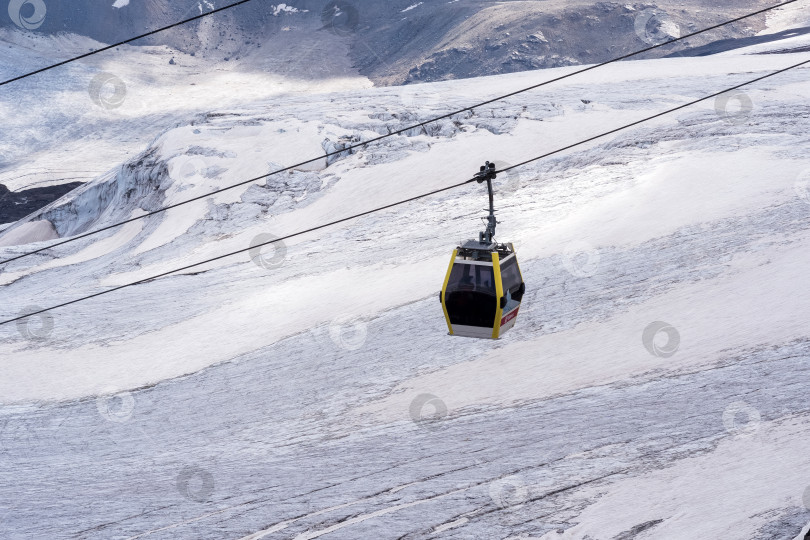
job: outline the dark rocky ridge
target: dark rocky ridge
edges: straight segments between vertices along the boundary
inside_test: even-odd
[[[311,28],[313,32],[332,32],[351,43],[351,59],[358,70],[380,86],[470,77],[602,61],[649,46],[636,32],[636,19],[643,10],[654,8],[666,13],[665,18],[678,26],[683,34],[768,6],[765,0],[716,1],[702,0],[661,0],[655,3],[584,2],[555,0],[466,0],[460,3],[443,0],[287,0],[285,4],[256,0],[142,40],[141,44],[167,44],[186,52],[230,59],[256,49],[267,36],[292,28]],[[64,2],[46,1],[47,12],[42,26],[32,31],[50,34],[69,31],[107,43],[119,41],[228,4],[234,0],[131,0],[127,5],[115,8],[112,0],[75,0]],[[686,47],[702,46],[722,39],[749,37],[764,28],[764,14],[690,40]],[[1,13],[0,26],[15,27],[7,13]],[[673,53],[679,49],[665,47],[655,57]],[[298,13],[287,13],[281,6],[297,9]],[[23,9],[33,10],[29,3]]]
[[[17,192],[12,192],[4,185],[0,183],[0,224],[12,223],[40,209],[83,184],[79,182],[73,182],[46,187],[34,188]]]

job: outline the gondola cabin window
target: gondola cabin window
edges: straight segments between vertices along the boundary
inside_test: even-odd
[[[501,264],[501,275],[504,294],[508,291],[511,293],[511,298],[519,302],[522,300],[522,296],[521,285],[523,282],[518,266],[516,257],[511,256]]]
[[[447,285],[447,296],[445,300],[452,324],[493,328],[497,306],[496,291],[492,265],[464,263],[454,263]]]

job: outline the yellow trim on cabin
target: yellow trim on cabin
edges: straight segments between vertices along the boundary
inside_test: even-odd
[[[450,321],[445,302],[446,301],[445,296],[447,287],[452,270],[458,253],[457,248],[453,252],[443,284],[441,294],[441,302],[444,314],[449,331],[450,336],[454,334],[451,322]]]
[[[496,292],[496,315],[492,335],[492,339],[498,339],[500,334],[501,320],[503,315],[503,311],[500,304],[503,293],[503,287],[500,269],[500,264],[499,255],[496,251],[492,253],[493,269]]]

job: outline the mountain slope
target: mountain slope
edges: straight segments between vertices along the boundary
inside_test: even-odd
[[[237,104],[266,97],[346,88],[452,79],[603,61],[767,5],[761,0],[718,4],[695,0],[685,3],[632,4],[466,0],[462,2],[429,1],[355,2],[300,1],[283,5],[254,1],[129,45],[4,87],[0,101],[7,127],[0,136],[0,182],[13,191],[88,180],[107,171],[109,165],[132,157],[162,131],[227,103]],[[36,2],[24,4],[13,20],[15,2],[9,4],[8,18],[0,16],[0,78],[12,78],[145,31],[226,5],[221,2],[110,1],[102,4],[85,0],[59,4],[45,4],[45,18],[33,20]],[[650,55],[687,55],[724,46],[745,44],[740,39],[808,24],[803,10],[792,6],[690,40],[682,46],[665,48]],[[88,152],[99,153],[101,167],[88,168],[84,156]]]
[[[477,233],[486,198],[479,184],[293,239],[252,259],[247,253],[50,312],[46,319],[2,327],[1,415],[3,536],[202,538],[645,538],[763,538],[796,536],[808,520],[804,496],[808,413],[804,385],[810,352],[804,320],[810,294],[801,284],[808,262],[807,69],[799,69],[745,89],[753,110],[739,114],[712,101],[519,169],[496,183],[500,241],[516,241],[528,293],[516,327],[500,342],[448,337],[436,295],[454,243]],[[37,305],[46,307],[249,246],[262,234],[279,236],[463,180],[487,158],[513,164],[810,57],[806,54],[747,55],[738,50],[715,58],[679,58],[618,64],[480,109],[315,167],[271,177],[6,266],[1,275],[4,320]],[[64,236],[184,200],[323,152],[342,137],[369,137],[435,114],[562,74],[564,68],[470,80],[236,101],[162,132],[131,159],[1,234],[1,238],[45,217]],[[676,331],[647,340],[644,330],[659,320]],[[38,246],[1,247],[4,258]],[[807,36],[770,46],[793,48]]]
[[[390,85],[515,72],[531,69],[600,62],[774,4],[765,0],[723,1],[689,0],[685,1],[660,0],[654,3],[630,3],[548,0],[474,0],[454,1],[292,0],[284,4],[255,0],[138,42],[143,45],[167,45],[185,53],[198,55],[213,61],[243,57],[259,49],[268,36],[283,35],[294,43],[300,30],[320,41],[337,35],[349,46],[351,63],[376,84]],[[9,6],[9,17],[0,19],[0,27],[23,28],[36,35],[47,36],[67,32],[110,44],[229,4],[223,0],[171,2],[159,0],[125,2],[78,0],[72,2],[48,4],[41,17],[33,12],[36,1],[25,5],[16,20],[10,17],[15,11]],[[768,28],[768,16],[762,15],[690,40],[686,44],[665,51],[671,53],[723,39],[749,37]],[[776,13],[784,14],[777,24],[805,19],[804,15],[791,8]],[[26,16],[34,23],[27,26]]]

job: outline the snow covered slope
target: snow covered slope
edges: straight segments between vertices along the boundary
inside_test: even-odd
[[[745,89],[743,97],[707,103],[498,177],[499,240],[516,242],[528,291],[516,326],[503,340],[488,342],[448,337],[436,296],[452,247],[478,232],[486,196],[476,184],[296,239],[251,258],[246,254],[50,312],[45,318],[0,327],[0,460],[0,529],[4,538],[502,538],[521,539],[794,538],[810,520],[807,440],[810,411],[805,399],[810,345],[807,334],[810,191],[808,69],[799,69]],[[486,159],[515,163],[802,60],[810,54],[747,55],[742,51],[715,58],[686,58],[623,63],[484,107],[327,163],[272,177],[2,267],[3,319],[250,246],[256,239],[282,235],[464,180]],[[82,154],[89,167],[108,170],[72,194],[0,233],[0,241],[43,219],[63,238],[170,204],[315,156],[352,137],[369,138],[417,120],[562,74],[564,69],[422,85],[234,100],[163,132],[116,167],[92,152]],[[3,258],[40,246],[34,243],[0,248]]]
[[[0,96],[0,109],[5,127],[0,134],[0,182],[13,191],[77,181],[85,182],[109,170],[112,164],[120,163],[138,154],[160,133],[179,124],[187,124],[214,108],[252,102],[256,100],[369,87],[372,83],[350,66],[345,45],[339,37],[330,34],[314,36],[310,27],[298,31],[263,37],[257,47],[245,56],[216,61],[167,47],[127,46],[4,86]],[[4,51],[0,64],[0,79],[4,80],[103,46],[97,42],[74,35],[43,36],[34,33],[0,29],[0,46]]]
[[[300,0],[281,5],[254,1],[60,69],[7,85],[0,94],[0,112],[5,122],[0,137],[0,182],[13,191],[87,180],[107,171],[107,165],[131,158],[164,131],[217,107],[248,103],[260,98],[389,84],[468,77],[603,61],[767,5],[763,0],[728,1],[719,10],[716,1],[690,0],[686,3],[620,4],[546,0],[542,2],[473,0],[461,2],[397,0],[393,2]],[[0,79],[9,79],[185,17],[223,6],[225,2],[108,1],[78,0],[62,5],[46,4],[41,26],[23,24],[10,18],[22,0],[14,0],[0,19]],[[731,39],[794,28],[807,23],[803,10],[792,6],[687,40],[684,44],[649,54],[674,54],[725,38]],[[25,3],[20,12],[31,16],[39,0]],[[339,3],[341,16],[329,17]],[[87,153],[98,154],[88,164]],[[610,42],[610,47],[593,45]]]

